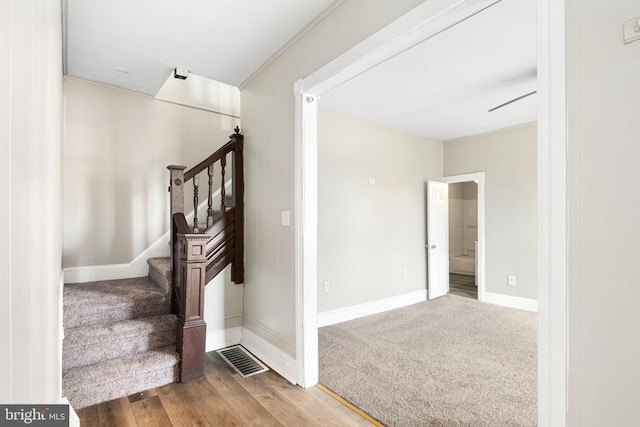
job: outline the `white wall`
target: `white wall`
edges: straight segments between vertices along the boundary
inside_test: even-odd
[[[207,325],[206,351],[211,351],[240,343],[241,333],[241,328],[243,325],[243,286],[236,284],[231,281],[231,274],[230,265],[206,285],[205,292],[204,319]]]
[[[0,354],[0,403],[59,403],[61,388],[61,213],[62,69],[61,0],[15,0],[0,2],[0,56],[3,60],[0,70],[0,158],[3,164],[0,198],[4,204],[0,212],[0,331],[3,350]]]
[[[640,16],[640,5],[637,0],[568,0],[568,53],[569,166],[569,340],[569,425],[584,427],[611,425],[627,426],[640,425],[638,398],[640,394],[640,286],[634,270],[638,256],[640,198],[637,190],[640,177],[640,40],[626,46],[622,40],[622,26],[624,22]]]
[[[193,167],[226,142],[240,120],[229,116],[161,101],[144,95],[66,77],[64,84],[65,108],[64,175],[65,196],[63,266],[70,267],[129,263],[168,231],[168,164],[175,164]],[[185,203],[190,207],[193,193],[185,188]],[[201,185],[200,200],[206,200],[206,185]]]
[[[353,119],[329,112],[319,112],[318,169],[318,279],[321,284],[330,281],[330,292],[324,292],[322,286],[318,286],[318,312],[324,312],[406,294],[426,289],[426,181],[442,179],[442,142],[407,134],[388,128]],[[370,177],[376,180],[374,186],[369,183]],[[407,269],[407,277],[403,277],[403,269]]]
[[[294,219],[294,103],[293,90],[294,82],[311,73],[422,2],[418,0],[400,0],[392,2],[384,0],[348,0],[342,4],[242,88],[242,116],[245,137],[246,181],[246,253],[245,326],[248,330],[290,356],[295,356],[294,227],[280,227],[281,211],[290,210]]]
[[[486,172],[485,191],[485,291],[493,293],[537,300],[537,129],[534,123],[444,142],[444,175],[447,176],[478,172]],[[506,283],[508,275],[516,275],[517,285],[512,287]]]

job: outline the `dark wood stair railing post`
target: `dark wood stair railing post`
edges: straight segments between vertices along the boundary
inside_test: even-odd
[[[243,137],[236,126],[235,133],[230,136],[230,141],[197,165],[185,172],[186,167],[172,165],[167,167],[170,171],[170,190],[172,291],[173,312],[179,317],[176,348],[181,357],[180,368],[180,381],[186,382],[203,376],[206,333],[206,324],[203,317],[204,303],[204,290],[206,283],[231,263],[231,280],[238,284],[244,282],[244,204],[243,161]],[[205,234],[201,234],[197,217],[199,176],[206,168],[208,177],[207,218]],[[184,214],[184,182],[193,179],[194,188],[194,221],[193,230],[189,227]],[[212,182],[215,162],[219,162],[221,179],[220,196],[220,216],[214,221]],[[225,180],[227,161],[226,155],[232,152],[232,195],[234,199],[233,206],[227,206],[226,201]]]
[[[180,262],[179,257],[175,256],[177,239],[176,235],[177,231],[173,216],[178,213],[184,214],[184,174],[185,166],[175,165],[170,165],[166,167],[170,172],[170,183],[169,187],[170,199],[170,252],[172,275],[172,287],[176,287],[180,285],[178,273]],[[176,307],[176,302],[174,293],[172,293],[174,312],[178,313],[178,307]]]
[[[180,368],[180,381],[185,382],[204,376],[204,364],[206,333],[206,324],[204,320],[204,296],[207,256],[206,243],[211,239],[211,235],[191,233],[183,214],[179,213],[173,218],[177,228],[177,242],[180,261],[180,286],[177,291],[181,309],[179,315],[176,343],[177,351],[181,355]]]

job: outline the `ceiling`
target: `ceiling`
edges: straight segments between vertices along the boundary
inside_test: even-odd
[[[237,87],[293,37],[332,4],[334,0],[128,0],[65,0],[64,7],[65,26],[66,71],[67,75],[139,92],[155,96],[175,67],[184,67],[194,74]],[[116,69],[128,70],[125,74],[117,73]]]
[[[487,110],[520,96],[535,91],[537,86],[536,67],[536,2],[532,0],[502,0],[502,1],[357,77],[321,97],[320,108],[367,121],[381,124],[413,134],[439,139],[445,141],[533,121],[537,118],[537,96],[533,95],[491,112]]]
[[[185,67],[191,74],[233,86],[240,86],[276,52],[324,11],[336,0],[183,0],[179,2],[166,0],[65,0],[65,66],[67,75],[156,96],[176,67]],[[536,120],[537,98],[533,95],[490,113],[489,109],[536,89],[536,0],[503,0],[489,8],[355,78],[320,98],[320,108],[398,129],[405,132],[446,141]],[[119,74],[116,69],[126,69],[129,73]]]

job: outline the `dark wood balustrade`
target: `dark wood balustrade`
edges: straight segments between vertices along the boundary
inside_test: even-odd
[[[186,167],[173,165],[168,166],[170,173],[170,194],[172,293],[174,313],[178,315],[177,350],[181,356],[180,377],[183,383],[203,376],[206,332],[204,317],[204,286],[231,263],[231,279],[236,283],[243,283],[244,275],[243,137],[236,126],[235,134],[230,136],[230,141],[199,164],[185,172]],[[198,211],[200,184],[199,175],[206,170],[208,189],[207,197],[206,222],[199,223]],[[189,226],[185,214],[184,185],[191,180],[193,184],[193,227]],[[228,154],[232,156],[231,167],[232,206],[227,206],[226,183]],[[220,176],[220,203],[219,210],[214,209],[214,176],[217,169]]]

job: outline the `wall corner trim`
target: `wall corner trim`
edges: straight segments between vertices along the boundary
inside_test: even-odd
[[[366,303],[329,311],[318,313],[318,327],[322,327],[355,319],[362,317],[380,313],[394,309],[403,307],[417,303],[422,302],[427,300],[427,290],[413,292]]]
[[[241,339],[240,344],[259,359],[266,364],[269,368],[273,370],[293,384],[299,384],[297,377],[299,368],[297,361],[281,350],[249,330],[243,327],[241,333]]]
[[[502,306],[524,310],[528,311],[537,312],[538,310],[538,301],[534,299],[512,296],[494,293],[486,292],[484,294],[484,302]]]
[[[105,280],[113,280],[147,276],[149,269],[147,259],[153,257],[168,257],[170,253],[169,242],[169,233],[167,232],[159,239],[128,264],[99,265],[76,267],[68,267],[63,269],[65,283],[78,283]]]

